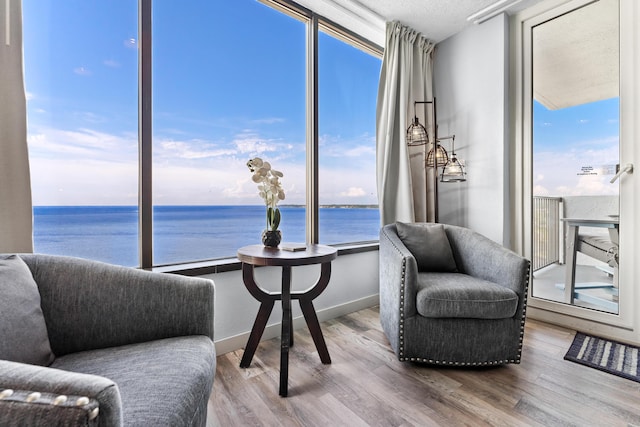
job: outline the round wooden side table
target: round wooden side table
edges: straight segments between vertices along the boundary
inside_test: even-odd
[[[293,345],[293,328],[292,323],[291,300],[298,300],[306,322],[322,363],[330,365],[331,361],[312,301],[322,293],[329,283],[331,272],[331,261],[337,257],[337,249],[329,246],[315,244],[306,246],[306,250],[290,251],[258,245],[246,246],[238,249],[237,256],[242,263],[243,281],[249,293],[261,303],[240,364],[242,368],[249,367],[266,325],[276,300],[281,300],[282,306],[280,378],[280,396],[286,397],[288,393],[288,361],[289,347]],[[315,265],[321,263],[321,272],[317,283],[311,288],[303,292],[291,292],[291,269],[295,266]],[[282,266],[282,281],[281,292],[267,292],[260,288],[255,280],[254,271],[255,266]]]

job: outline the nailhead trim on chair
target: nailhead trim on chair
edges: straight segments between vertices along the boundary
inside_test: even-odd
[[[400,299],[399,340],[399,360],[403,361],[418,362],[450,366],[478,366],[501,365],[507,363],[519,364],[521,360],[521,355],[523,347],[523,342],[526,314],[528,291],[530,276],[530,269],[531,265],[529,261],[528,262],[525,284],[523,295],[523,304],[520,331],[518,353],[516,359],[512,359],[478,362],[458,362],[444,361],[413,357],[404,357],[404,295],[406,272],[406,258],[403,258],[402,269],[401,287],[400,292]]]
[[[399,309],[400,313],[399,322],[399,349],[400,361],[404,356],[404,320],[405,312],[404,314],[405,291],[406,269],[406,258],[403,258],[402,267],[402,273],[400,293],[400,305]]]
[[[44,405],[51,405],[65,407],[81,407],[88,412],[88,421],[94,420],[99,415],[99,407],[92,408],[90,407],[84,408],[92,402],[87,396],[74,396],[60,395],[52,393],[22,390],[5,389],[0,391],[0,400],[15,402],[21,402]]]

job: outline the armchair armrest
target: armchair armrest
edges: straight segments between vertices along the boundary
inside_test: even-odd
[[[122,415],[120,394],[116,384],[105,378],[99,376],[69,372],[56,369],[0,360],[0,425],[10,427],[15,426],[26,427],[42,425],[53,426],[122,426]]]
[[[213,339],[214,293],[214,282],[207,279],[150,272],[88,260],[68,257],[36,254],[23,254],[22,258],[30,268],[40,291],[42,307],[53,353],[57,356],[79,351],[109,347],[185,335],[205,335]]]
[[[527,293],[526,289],[529,279],[530,262],[525,258],[484,236],[469,229],[457,227],[448,227],[446,230],[454,255],[459,270],[466,274],[501,285],[513,290],[521,297]]]
[[[391,345],[395,350],[399,344],[397,340],[401,324],[406,318],[417,314],[416,305],[417,281],[418,271],[416,259],[406,247],[398,236],[395,224],[390,224],[383,227],[380,232],[379,246],[380,316],[383,328],[388,331],[387,335],[391,341]]]

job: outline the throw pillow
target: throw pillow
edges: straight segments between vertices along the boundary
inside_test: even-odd
[[[40,296],[38,288],[28,267],[18,255],[0,255],[0,359],[23,363],[47,366],[53,361],[54,357],[50,345],[46,325],[40,303]]]
[[[450,244],[443,225],[441,224],[415,223],[411,224],[398,222],[396,224],[398,235],[406,247],[415,257],[419,271],[438,272],[458,272],[457,268]]]

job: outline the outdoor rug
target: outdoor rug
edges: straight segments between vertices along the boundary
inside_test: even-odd
[[[577,332],[575,338],[564,359],[588,366],[615,375],[635,381],[640,383],[639,348],[635,346],[625,344],[602,338],[587,335]]]

